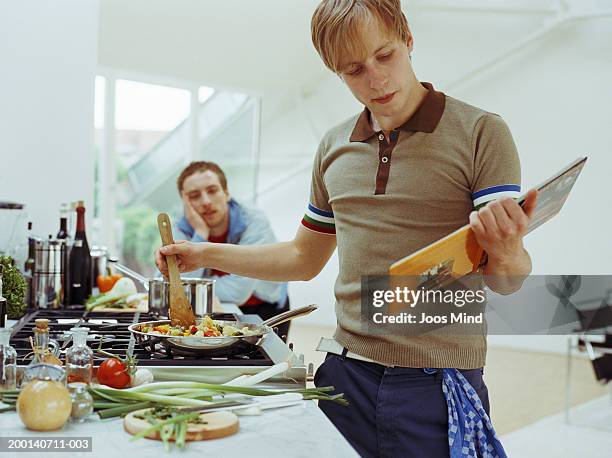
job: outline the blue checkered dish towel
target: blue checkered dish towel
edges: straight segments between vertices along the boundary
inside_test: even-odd
[[[442,389],[447,402],[448,410],[448,434],[450,458],[480,457],[487,458],[508,458],[495,432],[489,417],[485,411],[481,401],[475,390],[458,369],[443,369],[443,378]]]

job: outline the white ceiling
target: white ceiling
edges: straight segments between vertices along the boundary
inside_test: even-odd
[[[295,102],[295,95],[308,90],[330,74],[317,55],[310,41],[310,20],[318,0],[100,0],[100,16],[98,61],[101,66],[164,79],[187,81],[220,88],[232,88],[263,95],[268,117],[284,106]],[[414,63],[421,79],[434,81],[446,85],[499,54],[543,25],[560,6],[596,9],[610,7],[607,0],[402,0],[403,6],[415,37]]]
[[[233,87],[262,94],[281,92],[324,76],[326,72],[310,42],[310,18],[318,0],[137,0],[100,0],[99,62],[101,66],[198,82],[210,86]]]

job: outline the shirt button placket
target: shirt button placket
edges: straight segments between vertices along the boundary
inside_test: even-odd
[[[389,164],[392,147],[390,143],[388,143],[384,134],[381,130],[376,137],[379,139],[379,149],[378,153],[379,157],[379,164],[376,177],[376,187],[375,194],[384,194],[389,173],[390,164]]]
[[[388,146],[384,135],[381,131],[381,133],[379,133],[378,138],[379,139],[381,143],[380,148],[382,154],[381,157],[381,162],[385,164],[388,163],[389,159],[386,155],[388,151]]]

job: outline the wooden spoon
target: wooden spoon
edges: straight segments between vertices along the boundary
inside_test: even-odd
[[[169,315],[172,325],[187,327],[195,324],[195,316],[191,305],[186,296],[176,261],[175,255],[165,255],[168,266],[170,287],[169,296]],[[160,213],[158,216],[158,224],[163,246],[169,245],[174,243],[171,227],[170,219],[166,213]]]

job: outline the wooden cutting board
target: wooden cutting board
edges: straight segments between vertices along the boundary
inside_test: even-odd
[[[149,310],[148,307],[146,309],[128,308],[123,308],[101,307],[97,307],[92,310],[93,312],[112,313],[134,313],[138,311],[144,313],[148,313]],[[213,302],[213,313],[224,313],[224,310],[218,298],[215,295]]]
[[[197,441],[215,439],[225,437],[237,433],[239,429],[239,422],[238,418],[234,413],[226,411],[217,411],[219,412],[202,413],[199,418],[207,424],[189,424],[186,435],[186,441]],[[143,412],[148,409],[138,410],[127,415],[124,420],[124,429],[134,436],[152,425],[145,420],[134,417],[136,415]],[[159,432],[155,431],[145,437],[152,439],[160,440]]]
[[[133,313],[138,312],[147,313],[149,309],[123,308],[100,307],[99,307],[92,309],[92,312],[113,313]]]

